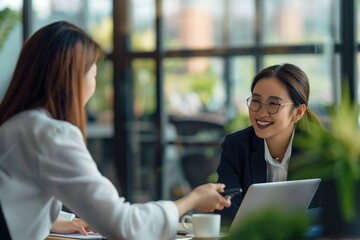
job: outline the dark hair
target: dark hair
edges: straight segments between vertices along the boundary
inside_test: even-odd
[[[48,25],[40,29],[27,40],[22,49],[13,75],[8,89],[0,105],[0,125],[13,116],[18,113],[25,110],[37,108],[44,108],[51,114],[53,118],[70,122],[79,127],[84,135],[85,121],[85,112],[83,100],[83,89],[84,75],[99,58],[101,54],[100,47],[81,29],[73,24],[63,21],[59,21]]]
[[[298,107],[302,104],[308,105],[310,89],[308,78],[306,74],[298,67],[292,64],[287,63],[280,65],[274,65],[266,68],[260,71],[254,78],[251,87],[251,91],[252,93],[255,86],[261,79],[273,77],[279,80],[286,88],[291,99],[294,104],[294,107]],[[322,125],[321,121],[319,118],[311,109],[307,108],[306,113],[303,118],[308,122],[313,122],[317,124]]]

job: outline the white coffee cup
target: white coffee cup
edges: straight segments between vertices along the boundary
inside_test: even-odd
[[[193,214],[192,216],[186,215],[181,218],[181,223],[184,228],[188,231],[193,234],[195,238],[215,237],[219,237],[220,235],[220,228],[221,216],[218,214]],[[191,225],[185,222],[187,221],[191,222]]]

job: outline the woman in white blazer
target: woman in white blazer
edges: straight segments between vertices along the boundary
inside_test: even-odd
[[[185,197],[175,201],[156,201],[143,204],[130,204],[121,197],[111,182],[100,173],[85,144],[85,105],[95,90],[96,62],[101,54],[98,45],[78,27],[68,22],[60,21],[46,26],[36,32],[23,46],[9,87],[0,105],[0,199],[11,236],[15,239],[43,239],[47,236],[54,221],[58,216],[63,204],[86,222],[102,235],[110,239],[175,239],[178,218],[191,209],[208,212],[230,206],[230,202],[218,193],[224,190],[224,184],[206,184],[198,187]]]

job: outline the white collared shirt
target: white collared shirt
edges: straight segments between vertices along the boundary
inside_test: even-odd
[[[108,239],[175,239],[179,214],[175,203],[171,201],[154,201],[142,204],[131,204],[121,197],[113,184],[100,173],[83,140],[83,136],[77,127],[67,122],[53,119],[45,110],[36,109],[22,112],[14,116],[0,126],[0,200],[2,208],[12,239],[46,239],[52,224],[58,216],[63,203],[100,233]]]
[[[281,162],[278,161],[274,159],[271,155],[269,150],[265,139],[264,138],[265,152],[265,160],[267,164],[267,182],[287,181],[287,178],[289,162],[291,156],[293,137],[294,137],[295,127],[294,129],[290,141],[285,154]]]

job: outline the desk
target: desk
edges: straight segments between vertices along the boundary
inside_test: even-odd
[[[73,238],[69,238],[57,237],[53,236],[49,236],[44,240],[70,240]]]

